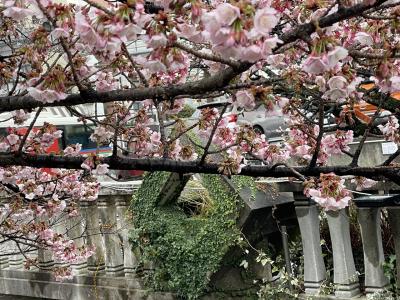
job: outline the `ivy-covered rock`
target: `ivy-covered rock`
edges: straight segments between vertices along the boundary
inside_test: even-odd
[[[154,262],[155,267],[150,277],[150,282],[156,290],[164,290],[175,291],[180,295],[190,299],[195,299],[203,293],[206,289],[212,274],[217,271],[226,253],[237,241],[240,233],[236,226],[239,210],[238,196],[219,175],[202,175],[202,184],[211,198],[212,205],[205,213],[194,216],[187,216],[180,207],[171,202],[167,202],[164,206],[160,206],[165,195],[163,188],[171,177],[171,173],[161,172],[153,172],[146,176],[140,188],[134,196],[131,205],[134,229],[131,235],[131,242],[142,251],[142,260]],[[245,184],[241,178],[237,180],[239,186]]]

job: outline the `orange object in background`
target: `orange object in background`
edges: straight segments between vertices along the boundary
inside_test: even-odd
[[[371,116],[374,115],[378,107],[374,105],[369,103],[363,103],[361,104],[355,104],[354,107],[354,113],[357,118],[361,121],[365,123],[369,123],[371,119]],[[365,90],[369,90],[375,87],[375,83],[367,83],[369,84],[363,84],[359,87]],[[391,94],[391,98],[395,99],[400,101],[400,91]],[[344,108],[345,111],[349,109],[346,105]]]

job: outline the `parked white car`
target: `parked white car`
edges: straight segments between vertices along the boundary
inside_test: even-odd
[[[283,132],[287,127],[284,120],[283,116],[266,116],[266,112],[265,108],[261,106],[258,108],[252,111],[239,110],[232,105],[230,103],[224,115],[228,117],[229,122],[234,126],[234,124],[247,124],[254,128],[257,133],[264,134],[269,139],[275,139],[281,136]],[[214,102],[198,106],[196,110],[191,117],[187,119],[190,123],[196,121],[199,117],[202,109],[208,107],[214,107],[220,109],[228,102]]]

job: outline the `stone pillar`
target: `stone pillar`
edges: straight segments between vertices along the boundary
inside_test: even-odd
[[[319,293],[321,284],[326,278],[326,271],[323,259],[320,241],[320,228],[319,215],[317,207],[310,203],[308,199],[301,195],[295,195],[296,202],[296,212],[301,234],[304,259],[304,277],[305,293],[312,295]],[[298,200],[302,196],[301,202]]]
[[[123,250],[124,266],[125,276],[135,276],[135,272],[137,267],[138,267],[139,255],[138,251],[134,251],[130,242],[129,241],[129,231],[131,228],[129,217],[128,204],[132,196],[130,194],[125,196],[115,196],[116,209],[117,215],[117,226],[121,237]]]
[[[351,246],[349,218],[347,209],[343,209],[339,211],[327,211],[327,217],[332,245],[334,268],[334,273],[335,295],[338,297],[350,298],[360,294],[359,285],[359,279],[355,268],[353,255]]]
[[[9,256],[3,255],[5,256],[0,256],[0,270],[3,269],[8,268],[9,266]],[[1,248],[0,247],[0,252],[4,254],[9,252],[8,247],[9,242],[4,242]]]
[[[114,195],[104,195],[106,196],[99,195],[98,200],[98,204],[100,212],[105,248],[106,268],[106,274],[114,276],[122,276],[124,273],[124,262],[122,248],[122,244],[118,236],[117,225],[116,210],[114,198]]]
[[[42,270],[47,271],[51,271],[51,270],[55,264],[54,260],[53,260],[51,251],[45,249],[39,248],[38,251],[38,265],[41,271]]]
[[[87,267],[88,265],[88,272],[92,274],[103,273],[105,268],[105,263],[104,250],[99,221],[99,214],[97,205],[97,201],[82,201],[81,204],[82,218],[86,221],[85,228],[87,240],[87,245],[95,248],[95,252],[94,255],[88,258]]]
[[[68,220],[69,227],[68,225],[68,237],[73,240],[77,247],[82,247],[84,244],[83,238],[84,234],[83,223],[82,215],[77,215],[79,216],[71,217]],[[79,261],[81,262],[76,262],[72,264],[71,263],[72,273],[74,275],[79,275],[86,274],[87,272],[87,261]]]
[[[53,267],[55,264],[53,257],[52,252],[45,247],[43,248],[38,248],[38,266],[40,270],[47,271],[51,271]],[[40,217],[40,221],[44,224],[51,230],[55,229],[50,225],[51,220],[47,217]],[[42,241],[45,242],[47,241]]]
[[[54,231],[54,232],[62,235],[66,237],[67,237],[67,231],[68,233],[67,227],[69,224],[68,219],[67,221],[68,215],[64,214],[60,215],[55,217],[49,222],[51,222],[50,229],[51,227]],[[70,266],[69,262],[62,261],[60,260],[55,260],[54,263],[55,266],[61,268],[65,268]]]
[[[19,249],[14,241],[10,241],[9,244],[8,248],[10,253],[12,253],[13,254],[9,256],[8,265],[9,269],[17,270],[22,269],[24,268],[23,264],[24,260],[22,254],[20,254],[20,250]]]
[[[388,284],[388,281],[384,274],[382,266],[384,262],[384,256],[382,242],[380,223],[380,208],[358,208],[358,219],[360,226],[363,244],[365,273],[365,289],[367,293],[382,292]]]
[[[388,212],[390,225],[393,237],[394,237],[395,250],[396,256],[397,275],[396,282],[398,292],[400,289],[400,207],[388,207],[387,210]]]

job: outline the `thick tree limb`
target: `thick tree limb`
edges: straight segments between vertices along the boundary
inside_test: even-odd
[[[50,103],[43,103],[34,99],[30,96],[12,96],[0,97],[0,113],[21,109],[34,109],[39,107],[69,106],[90,103],[104,103],[116,101],[139,101],[156,98],[165,99],[169,99],[183,94],[188,95],[194,95],[222,89],[229,84],[230,81],[238,75],[250,68],[251,63],[242,63],[236,68],[228,67],[214,76],[208,77],[198,81],[177,85],[172,85],[143,88],[136,88],[121,90],[117,90],[106,92],[87,91],[80,94],[72,94],[62,101]]]
[[[332,166],[316,166],[311,169],[306,166],[287,167],[283,166],[278,167],[249,165],[242,168],[241,175],[256,177],[293,177],[293,170],[305,176],[318,176],[322,173],[326,173],[333,172],[339,176],[350,175],[361,176],[373,178],[384,176],[399,177],[400,166],[355,167],[343,166],[344,165]],[[207,163],[201,164],[197,161],[193,161],[187,162],[161,158],[136,158],[114,157],[97,158],[108,165],[110,169],[125,170],[164,171],[182,173],[197,173],[220,174],[219,165],[215,163]],[[81,165],[86,158],[81,156],[73,157],[50,155],[31,155],[27,154],[17,155],[11,153],[9,154],[0,154],[0,167],[17,166],[23,166],[72,169],[82,169]]]

